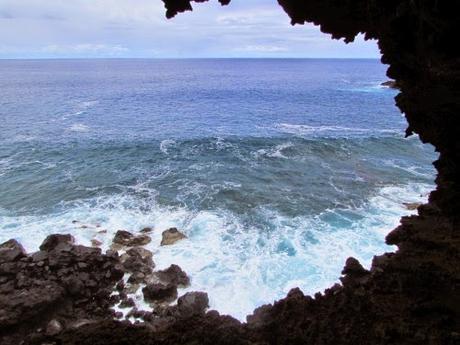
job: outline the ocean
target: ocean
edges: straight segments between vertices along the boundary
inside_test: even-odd
[[[28,251],[36,250],[45,237],[52,233],[71,233],[80,244],[88,245],[97,238],[107,250],[116,231],[122,229],[136,233],[145,226],[153,227],[152,242],[148,245],[158,269],[177,263],[190,275],[192,284],[179,294],[196,290],[207,291],[212,308],[241,320],[256,307],[283,297],[293,287],[299,287],[309,295],[336,283],[347,257],[353,256],[369,268],[372,256],[397,249],[384,243],[385,235],[397,225],[401,216],[415,213],[403,204],[424,202],[434,186],[435,171],[431,164],[437,156],[431,146],[423,145],[417,137],[404,138],[405,119],[394,105],[395,90],[384,88],[386,66],[375,60],[277,59],[115,60],[0,60],[0,242],[16,237]],[[175,226],[189,237],[171,246],[160,247],[161,231]]]

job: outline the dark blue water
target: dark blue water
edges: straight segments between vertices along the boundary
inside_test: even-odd
[[[32,251],[48,233],[71,231],[83,245],[95,237],[108,246],[115,231],[122,228],[135,232],[145,226],[156,228],[151,246],[158,268],[177,262],[192,276],[192,288],[209,291],[212,307],[239,317],[261,304],[283,296],[291,287],[299,286],[307,292],[315,292],[337,280],[346,257],[355,256],[368,265],[373,254],[393,249],[384,245],[384,235],[398,223],[399,216],[410,213],[402,203],[423,201],[432,186],[434,172],[430,162],[436,159],[432,148],[423,146],[416,138],[404,139],[405,120],[393,104],[396,91],[380,87],[386,67],[374,60],[80,60],[0,61],[0,240],[16,237]],[[187,234],[188,240],[167,248],[159,248],[161,230],[175,225]],[[97,232],[107,228],[107,235]]]

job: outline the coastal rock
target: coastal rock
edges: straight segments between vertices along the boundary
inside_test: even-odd
[[[400,87],[397,82],[393,80],[391,80],[381,83],[381,86],[387,87],[393,89],[399,90],[400,88]]]
[[[2,263],[14,261],[20,258],[25,256],[26,254],[24,249],[20,243],[13,239],[11,239],[1,244],[0,245],[0,264]]]
[[[163,302],[169,302],[175,300],[177,297],[177,287],[170,284],[166,285],[162,284],[155,283],[149,284],[141,290],[143,291],[144,299],[148,302],[154,302],[158,303]]]
[[[145,245],[151,242],[151,238],[147,235],[142,235],[136,236],[131,233],[127,231],[121,230],[119,230],[115,235],[113,241],[113,243],[123,246],[131,247]]]
[[[162,234],[162,238],[161,245],[163,246],[167,245],[171,245],[182,239],[186,239],[186,236],[180,232],[177,228],[172,228],[165,230]]]
[[[146,227],[142,229],[141,228],[140,232],[146,234],[150,233],[154,230],[150,227]]]
[[[49,235],[42,243],[39,248],[40,250],[45,251],[50,251],[57,248],[61,249],[65,248],[69,248],[75,241],[73,237],[69,234],[52,234],[54,235]]]
[[[208,295],[203,292],[189,292],[179,298],[177,304],[178,310],[181,316],[185,317],[189,317],[195,315],[200,315],[204,314],[206,310],[209,306],[209,302]]]
[[[184,271],[177,265],[173,264],[166,269],[154,273],[160,280],[166,284],[170,284],[176,286],[186,287],[186,286],[190,285],[190,279]]]

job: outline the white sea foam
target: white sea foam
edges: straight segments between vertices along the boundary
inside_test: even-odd
[[[168,153],[168,149],[176,145],[176,142],[173,140],[168,139],[161,141],[160,146],[161,153],[162,152],[167,155]]]
[[[69,127],[69,130],[75,132],[88,132],[90,129],[90,127],[84,124],[79,123],[75,123]]]
[[[321,134],[319,135],[329,134],[333,135],[352,134],[371,134],[375,133],[386,134],[395,134],[400,133],[400,129],[376,129],[360,128],[337,126],[314,126],[299,124],[280,123],[275,126],[280,132],[291,134],[303,136],[304,135]]]
[[[285,150],[295,145],[291,142],[285,142],[287,143],[280,144],[275,146],[275,147],[268,149],[259,149],[255,154],[256,157],[265,156],[265,157],[278,158],[285,158],[283,159],[289,158],[282,152]]]
[[[191,276],[192,284],[188,289],[181,289],[180,294],[193,290],[206,291],[209,295],[211,307],[242,320],[256,307],[283,297],[292,288],[298,286],[306,293],[315,293],[337,282],[347,256],[354,256],[368,268],[374,255],[395,249],[384,244],[384,236],[398,224],[400,216],[415,212],[405,209],[403,202],[423,202],[431,186],[419,184],[410,184],[405,186],[383,187],[364,207],[353,209],[331,209],[312,217],[307,216],[291,218],[269,209],[261,209],[260,214],[270,225],[269,229],[245,225],[235,214],[224,210],[209,210],[195,211],[179,207],[173,208],[156,205],[154,198],[140,199],[129,194],[106,196],[81,201],[63,206],[63,211],[52,214],[30,216],[16,216],[6,211],[0,213],[0,242],[13,237],[22,242],[28,251],[34,251],[48,234],[56,232],[73,234],[79,243],[89,246],[92,238],[101,241],[103,249],[107,249],[116,231],[123,228],[135,232],[146,226],[153,226],[152,242],[146,246],[154,253],[154,260],[158,269],[163,269],[174,263],[179,265]],[[172,246],[160,247],[161,231],[172,226],[178,227],[189,237]],[[147,308],[139,291],[136,300],[141,308]],[[189,186],[193,189],[201,186]],[[107,233],[99,232],[107,229]]]

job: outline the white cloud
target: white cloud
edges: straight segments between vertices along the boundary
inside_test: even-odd
[[[76,44],[74,45],[49,45],[42,48],[41,51],[45,53],[58,54],[58,55],[67,54],[73,55],[74,54],[81,55],[79,54],[104,55],[108,55],[112,56],[121,54],[129,51],[129,49],[124,47],[120,45],[92,44]]]
[[[232,0],[229,6],[221,7],[216,0],[203,4],[194,4],[194,12],[181,14],[172,20],[165,20],[163,1],[155,0],[0,0],[0,41],[3,47],[0,51],[0,58],[29,57],[105,57],[227,57],[273,56],[277,54],[285,56],[302,57],[326,57],[379,56],[376,45],[359,41],[351,47],[341,42],[333,41],[312,25],[291,27],[289,18],[276,3],[263,0]]]
[[[247,45],[247,46],[235,49],[236,51],[253,52],[258,52],[258,53],[262,52],[269,53],[284,52],[288,51],[288,48],[279,46],[267,45]]]

